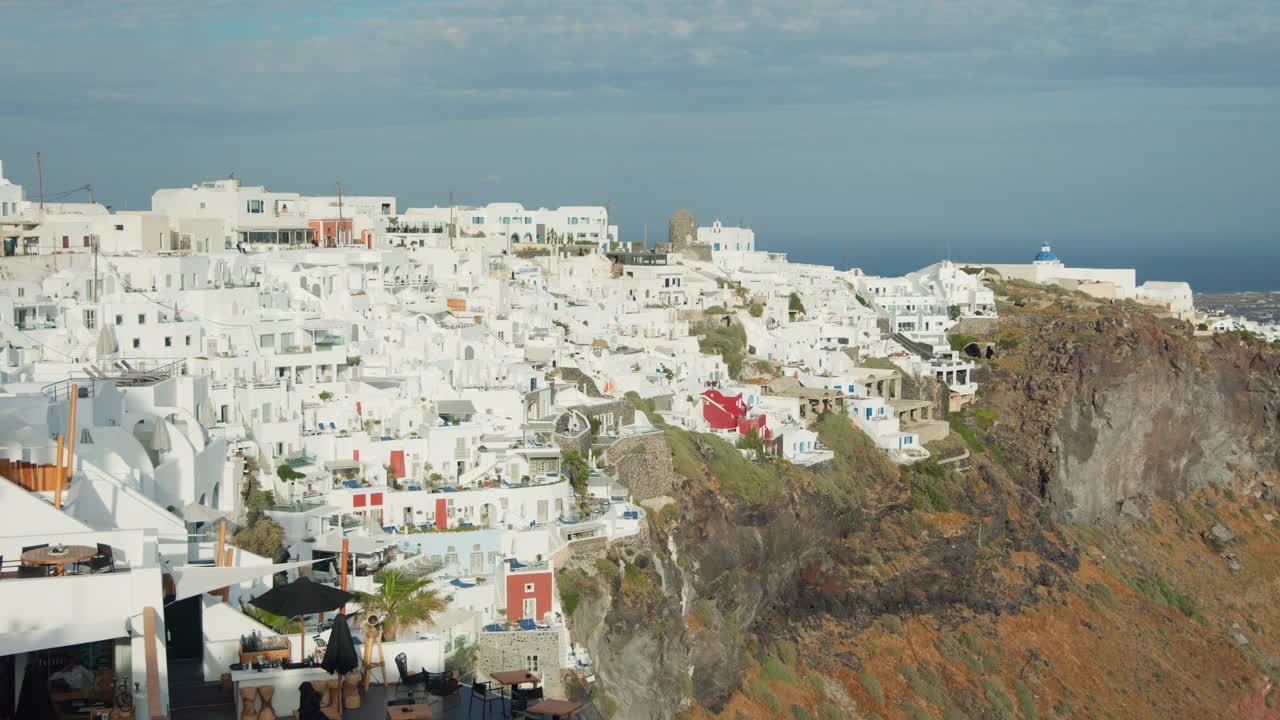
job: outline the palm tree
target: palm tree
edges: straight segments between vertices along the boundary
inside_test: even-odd
[[[387,568],[377,573],[378,590],[374,593],[359,593],[357,600],[365,613],[377,615],[381,620],[385,640],[394,641],[398,630],[420,624],[430,623],[434,615],[445,610],[448,602],[435,591],[427,588],[429,580],[411,576],[399,570]]]

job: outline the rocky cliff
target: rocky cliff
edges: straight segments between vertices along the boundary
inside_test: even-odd
[[[596,704],[615,718],[850,718],[1223,717],[1268,718],[1280,667],[1264,629],[1280,620],[1265,590],[1280,581],[1280,518],[1271,515],[1280,457],[1280,362],[1275,351],[1235,336],[1196,339],[1188,328],[1127,305],[1099,305],[1078,296],[1014,287],[996,341],[1000,355],[980,362],[983,397],[951,420],[972,458],[961,468],[922,463],[900,471],[843,417],[825,416],[817,429],[837,458],[825,467],[800,469],[778,461],[751,462],[722,440],[671,429],[620,448],[609,459],[650,508],[647,531],[637,541],[576,562],[559,574],[560,590],[576,599],[570,628],[596,660]],[[1063,520],[1113,521],[1130,515],[1144,520],[1104,534]],[[1226,524],[1249,537],[1247,547],[1205,541]],[[1139,685],[1115,682],[1131,676],[1147,679]]]
[[[1155,498],[1172,500],[1210,484],[1252,479],[1280,464],[1280,354],[1233,334],[1197,339],[1184,324],[1159,319],[1143,309],[1125,306],[1102,306],[1080,299],[1061,296],[1030,302],[1005,314],[1004,346],[1010,351],[994,365],[987,379],[994,422],[987,430],[1026,484],[1051,501],[1060,517],[1074,521],[1112,521],[1123,511],[1139,514]]]

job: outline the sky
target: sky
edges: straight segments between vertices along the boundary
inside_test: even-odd
[[[465,2],[335,2],[327,0],[114,0],[0,0],[0,154],[7,175],[35,194],[35,151],[43,151],[47,193],[92,183],[100,199],[119,209],[146,209],[152,191],[230,175],[279,190],[330,194],[339,179],[349,194],[395,194],[401,208],[463,202],[517,201],[532,206],[611,203],[626,239],[665,237],[667,217],[685,206],[702,222],[746,223],[757,229],[763,246],[883,251],[885,244],[1019,257],[1047,237],[1082,254],[1108,252],[1280,258],[1280,0],[858,0],[643,0],[469,0]]]

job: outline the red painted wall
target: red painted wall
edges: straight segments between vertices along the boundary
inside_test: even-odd
[[[742,395],[726,396],[715,390],[708,390],[703,393],[704,400],[703,405],[704,419],[716,430],[731,430],[738,428],[738,419],[744,416],[748,408],[742,400]]]
[[[507,617],[514,622],[524,619],[524,599],[534,598],[536,602],[537,616],[529,619],[539,620],[552,610],[552,576],[550,572],[526,573],[507,575],[506,580]],[[533,584],[533,592],[525,592],[525,584]]]
[[[405,477],[405,459],[403,450],[393,450],[390,454],[390,464],[392,468],[395,479],[401,479]]]
[[[435,527],[438,529],[447,529],[447,501],[444,499],[437,499],[435,511]]]

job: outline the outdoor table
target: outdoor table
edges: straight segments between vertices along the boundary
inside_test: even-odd
[[[387,706],[387,716],[388,720],[429,720],[432,716],[429,703],[418,703],[416,704],[392,705]]]
[[[57,575],[66,575],[64,564],[69,563],[75,563],[87,561],[96,555],[97,547],[74,545],[62,546],[62,552],[57,552],[55,547],[48,546],[27,551],[21,554],[21,562],[32,565],[57,565]]]
[[[503,671],[495,672],[490,674],[491,678],[496,682],[502,685],[510,687],[519,686],[525,684],[530,684],[536,687],[540,683],[540,679],[535,675],[528,671],[524,670],[517,670],[515,671]]]
[[[565,700],[553,699],[544,699],[533,706],[528,708],[527,713],[558,718],[568,718],[572,716],[584,707],[582,703],[578,703]]]

